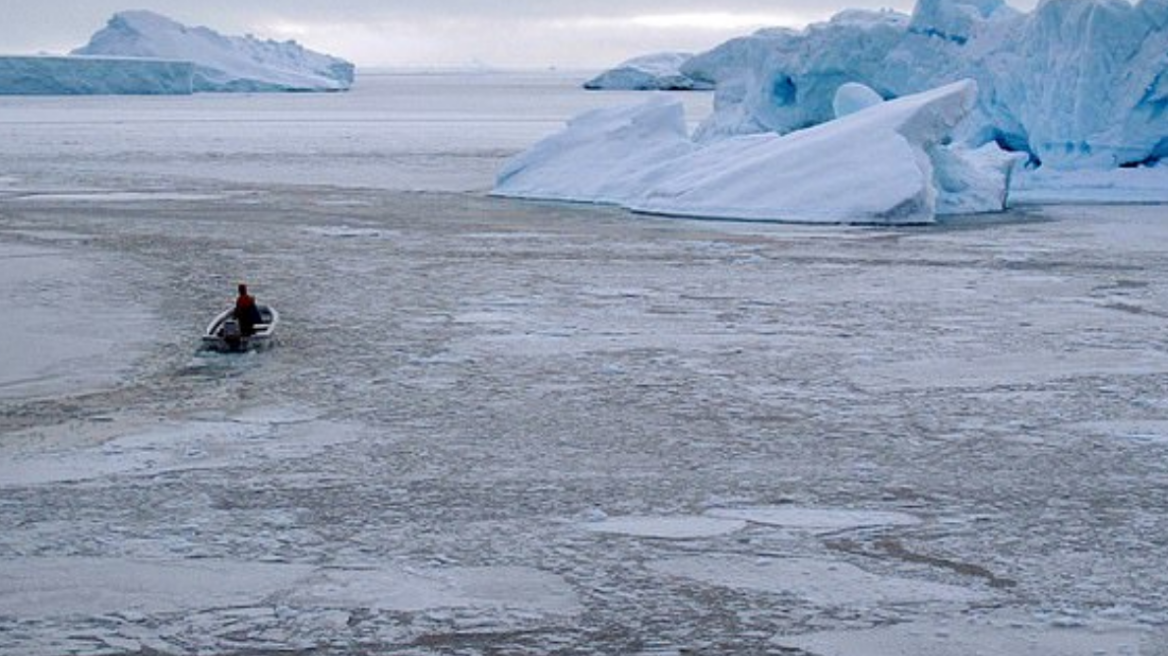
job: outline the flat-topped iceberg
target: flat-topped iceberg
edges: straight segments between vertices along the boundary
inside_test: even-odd
[[[0,95],[65,95],[98,94],[182,95],[193,93],[194,64],[186,62],[139,58],[39,56],[0,56]]]
[[[193,91],[225,92],[240,91],[340,91],[350,88],[354,77],[354,66],[345,60],[311,51],[292,41],[261,40],[251,36],[237,37],[224,36],[206,27],[187,27],[166,17],[147,11],[130,11],[114,14],[105,28],[95,34],[86,46],[73,51],[72,55],[109,56],[159,59],[189,62],[193,65]]]
[[[711,81],[694,78],[680,71],[682,67],[693,55],[689,53],[668,52],[647,55],[631,59],[591,79],[584,84],[585,88],[595,90],[711,90],[715,87]]]
[[[974,146],[992,142],[1027,155],[1032,165],[1062,169],[1103,168],[1152,164],[1168,153],[1168,0],[1045,0],[1030,14],[1012,9],[1001,0],[920,0],[911,17],[897,12],[849,11],[803,30],[768,30],[731,41],[687,61],[681,70],[689,75],[717,81],[716,113],[699,129],[699,139],[713,140],[730,135],[768,131],[786,133],[832,119],[835,91],[844,83],[863,83],[885,98],[896,98],[967,78],[976,80],[982,91],[971,118],[955,137]]]
[[[938,213],[1002,211],[1014,158],[994,147],[972,152],[945,144],[947,137],[976,105],[977,87],[973,81],[962,81],[931,91],[869,106],[827,123],[785,135],[766,133],[733,137],[703,146],[688,137],[681,103],[659,95],[636,107],[596,110],[572,120],[564,131],[548,138],[511,161],[499,175],[494,195],[616,204],[636,211],[692,217],[749,220],[834,223],[916,224],[933,222]]]

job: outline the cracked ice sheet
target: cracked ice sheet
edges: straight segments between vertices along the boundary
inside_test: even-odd
[[[141,561],[107,558],[71,558],[22,558],[0,561],[0,577],[5,583],[0,589],[0,616],[34,619],[116,614],[185,612],[205,608],[260,605],[267,596],[294,587],[297,581],[311,574],[314,568],[309,566],[200,560],[194,561]]]
[[[156,319],[138,307],[128,306],[115,300],[110,292],[97,284],[101,267],[91,261],[74,258],[68,251],[17,244],[0,243],[0,317],[4,317],[3,338],[0,343],[0,398],[49,397],[66,393],[74,394],[119,382],[132,362],[144,353],[147,335],[155,333]]]
[[[1068,427],[1083,430],[1092,434],[1104,436],[1117,440],[1126,440],[1147,445],[1168,446],[1168,421],[1160,420],[1117,420],[1109,421],[1087,422],[1067,425]]]
[[[892,390],[926,388],[975,388],[1027,383],[1043,383],[1069,378],[1104,375],[1148,375],[1168,372],[1168,356],[1143,350],[1096,349],[1061,352],[995,355],[976,358],[947,358],[925,359],[870,368],[862,367],[853,369],[852,378],[860,385],[870,389]]]
[[[435,569],[374,568],[350,569],[221,560],[142,560],[73,557],[69,558],[24,558],[0,562],[0,618],[21,622],[21,631],[6,632],[0,626],[0,653],[53,656],[63,653],[115,653],[97,650],[95,645],[118,646],[120,654],[149,648],[168,653],[234,653],[242,649],[310,649],[344,628],[354,612],[458,612],[460,620],[481,627],[521,626],[534,620],[575,616],[581,607],[573,589],[560,576],[525,567],[479,567]],[[241,627],[250,627],[248,638],[240,638]]]
[[[820,656],[901,656],[905,654],[926,654],[930,656],[999,656],[1009,654],[1025,654],[1033,656],[1151,656],[1162,652],[1142,649],[1141,644],[1151,647],[1150,637],[1127,627],[1097,627],[1093,628],[1044,626],[1031,622],[1001,618],[954,619],[935,619],[867,630],[826,632],[796,636],[775,637],[774,642],[783,648],[804,650]]]
[[[560,576],[525,567],[481,567],[430,569],[318,568],[308,565],[211,560],[159,561],[72,557],[68,558],[25,558],[0,561],[0,616],[35,619],[114,614],[187,612],[206,609],[280,604],[299,609],[356,608],[409,612],[451,608],[492,608],[556,614],[575,614],[580,608],[573,590]]]
[[[751,558],[729,555],[706,555],[650,563],[650,569],[665,575],[687,578],[721,587],[797,597],[814,605],[868,608],[894,604],[917,604],[930,603],[966,604],[992,599],[992,594],[986,591],[922,580],[872,574],[848,563],[833,560],[806,558]]]
[[[717,518],[741,520],[746,522],[789,529],[817,532],[833,532],[854,529],[917,525],[921,520],[913,515],[897,512],[842,509],[822,509],[787,506],[763,507],[715,509],[706,512],[709,516]]]
[[[746,527],[745,521],[712,517],[690,516],[668,517],[644,517],[629,516],[606,519],[585,525],[586,529],[600,533],[617,534],[638,537],[679,540],[694,539],[724,535],[736,532]]]
[[[414,612],[446,608],[480,607],[555,614],[577,614],[580,610],[579,602],[572,588],[560,576],[525,567],[465,567],[436,570],[406,569],[335,569],[321,570],[284,601],[295,607],[332,608],[358,607],[384,611]]]
[[[107,440],[96,439],[100,444],[83,448],[51,448],[12,453],[0,463],[0,487],[94,480],[117,475],[154,475],[170,472],[233,467],[249,462],[307,457],[333,446],[358,439],[359,428],[349,424],[310,420],[309,415],[286,408],[257,408],[241,412],[236,420],[177,422],[119,432],[126,427],[118,424],[95,429],[114,436]]]

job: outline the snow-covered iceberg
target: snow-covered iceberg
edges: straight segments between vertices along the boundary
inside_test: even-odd
[[[981,91],[979,102],[957,137],[972,146],[993,142],[1027,155],[1032,165],[1060,169],[1099,169],[1152,164],[1168,155],[1168,0],[1043,0],[1033,12],[1021,13],[999,0],[920,0],[911,16],[893,12],[848,11],[801,31],[776,29],[733,40],[687,61],[682,67],[684,74],[717,81],[716,113],[699,128],[698,139],[713,140],[733,135],[768,131],[786,133],[829,120],[834,116],[832,102],[841,83],[863,83],[885,98],[901,97],[966,78],[977,80]]]
[[[183,95],[192,93],[194,65],[186,62],[138,58],[39,56],[0,56],[0,95],[68,95],[93,94]]]
[[[274,91],[337,91],[349,89],[354,79],[354,65],[344,60],[308,50],[293,41],[260,40],[252,36],[236,37],[225,36],[205,27],[188,27],[158,14],[146,11],[129,11],[113,15],[105,28],[94,34],[88,44],[73,51],[73,55],[130,57],[184,61],[193,64],[193,90],[197,92]]]
[[[682,67],[693,55],[689,53],[668,52],[647,55],[631,59],[585,82],[584,88],[594,90],[711,90],[715,87],[711,81],[695,78],[680,71]]]
[[[564,131],[548,138],[509,162],[499,175],[494,195],[616,204],[641,212],[707,218],[798,222],[916,224],[933,222],[938,212],[999,211],[1004,208],[1013,157],[992,148],[971,152],[945,145],[946,138],[976,105],[977,85],[964,80],[932,91],[877,104],[815,127],[785,135],[767,133],[734,137],[703,145],[688,138],[681,103],[659,95],[636,107],[595,110],[572,120]]]

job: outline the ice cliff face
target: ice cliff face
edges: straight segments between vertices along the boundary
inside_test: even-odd
[[[681,67],[693,56],[688,53],[667,52],[648,55],[631,59],[610,70],[603,73],[588,81],[583,86],[588,89],[625,90],[713,90],[713,84],[706,80],[696,79],[681,72]]]
[[[308,50],[293,41],[279,42],[251,37],[227,37],[205,27],[189,28],[166,17],[146,11],[131,11],[115,14],[106,27],[95,34],[87,45],[74,51],[72,55],[113,56],[163,59],[190,62],[194,65],[193,91],[335,91],[348,89],[353,82],[354,66],[347,61]]]
[[[183,95],[192,93],[193,65],[187,62],[134,58],[35,56],[0,57],[0,95],[79,95],[102,94]]]
[[[836,89],[848,82],[864,84],[886,99],[912,94],[965,78],[976,79],[981,90],[977,106],[957,136],[973,146],[993,142],[1027,155],[1033,163],[1056,169],[1117,167],[1156,162],[1168,153],[1168,0],[1141,0],[1134,5],[1124,0],[1044,0],[1032,13],[1022,14],[998,0],[920,0],[911,17],[893,12],[847,12],[802,31],[768,30],[729,42],[689,60],[681,69],[689,76],[717,81],[716,113],[699,129],[698,138],[706,142],[732,135],[768,131],[785,133],[832,119]]]

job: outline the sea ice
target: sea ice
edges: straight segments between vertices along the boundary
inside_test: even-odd
[[[851,529],[914,525],[920,523],[920,519],[907,513],[850,509],[812,508],[791,506],[774,506],[770,507],[757,507],[714,509],[707,512],[710,517],[741,520],[748,522],[784,528],[817,532],[831,532]]]
[[[422,569],[355,567],[320,568],[300,564],[247,562],[213,559],[159,560],[73,557],[69,558],[17,558],[0,561],[0,576],[6,583],[0,590],[0,615],[11,617],[66,618],[82,615],[123,615],[137,613],[189,613],[212,608],[263,608],[278,603],[290,612],[328,608],[356,608],[408,612],[447,608],[511,609],[535,613],[574,614],[580,610],[575,591],[560,576],[525,567],[497,567]]]
[[[812,604],[823,606],[871,607],[891,604],[953,603],[964,604],[987,600],[993,594],[978,589],[907,578],[877,575],[841,561],[806,558],[749,558],[741,556],[702,555],[650,563],[650,569],[666,575],[684,577],[717,586],[794,596]]]
[[[157,320],[142,309],[118,305],[115,292],[95,287],[97,264],[73,258],[67,250],[19,244],[1,244],[0,249],[0,316],[4,316],[4,331],[0,346],[0,399],[56,395],[68,390],[75,393],[120,380],[135,356],[141,355]],[[79,235],[62,235],[62,240],[76,239]],[[88,321],[76,321],[79,316],[87,317]]]
[[[583,525],[589,530],[601,533],[607,533],[659,539],[684,540],[718,536],[736,532],[746,527],[746,522],[736,518],[712,516],[706,517],[694,516],[682,517],[614,517]]]
[[[6,582],[0,589],[0,615],[11,617],[66,618],[82,615],[108,615],[139,612],[160,613],[193,611],[199,608],[260,605],[267,596],[292,587],[315,570],[312,566],[236,562],[212,560],[157,561],[108,558],[69,557],[65,558],[12,558],[0,561],[0,577]]]
[[[444,608],[477,607],[519,610],[538,613],[574,614],[581,610],[575,591],[559,576],[528,567],[475,567],[436,569],[357,568],[347,569],[334,568],[320,571],[287,598],[289,604],[302,607],[357,607],[388,611],[411,612]]]
[[[243,462],[258,463],[265,461],[306,457],[359,438],[358,428],[353,425],[316,420],[305,414],[293,414],[292,409],[259,409],[239,415],[236,419],[176,422],[149,427],[128,427],[114,423],[101,430],[91,430],[91,440],[102,443],[78,448],[60,449],[51,444],[11,455],[0,464],[0,488],[92,480],[121,475],[157,475],[161,473],[227,466]],[[99,434],[116,430],[109,439],[101,440]]]
[[[1044,627],[1018,620],[1009,621],[976,619],[926,620],[856,631],[834,631],[795,636],[777,636],[773,642],[785,648],[803,650],[822,656],[899,656],[905,654],[927,654],[931,656],[958,656],[1014,654],[1023,653],[1034,656],[1132,656],[1146,653],[1140,647],[1146,636],[1140,632],[1123,627],[1101,628]]]

